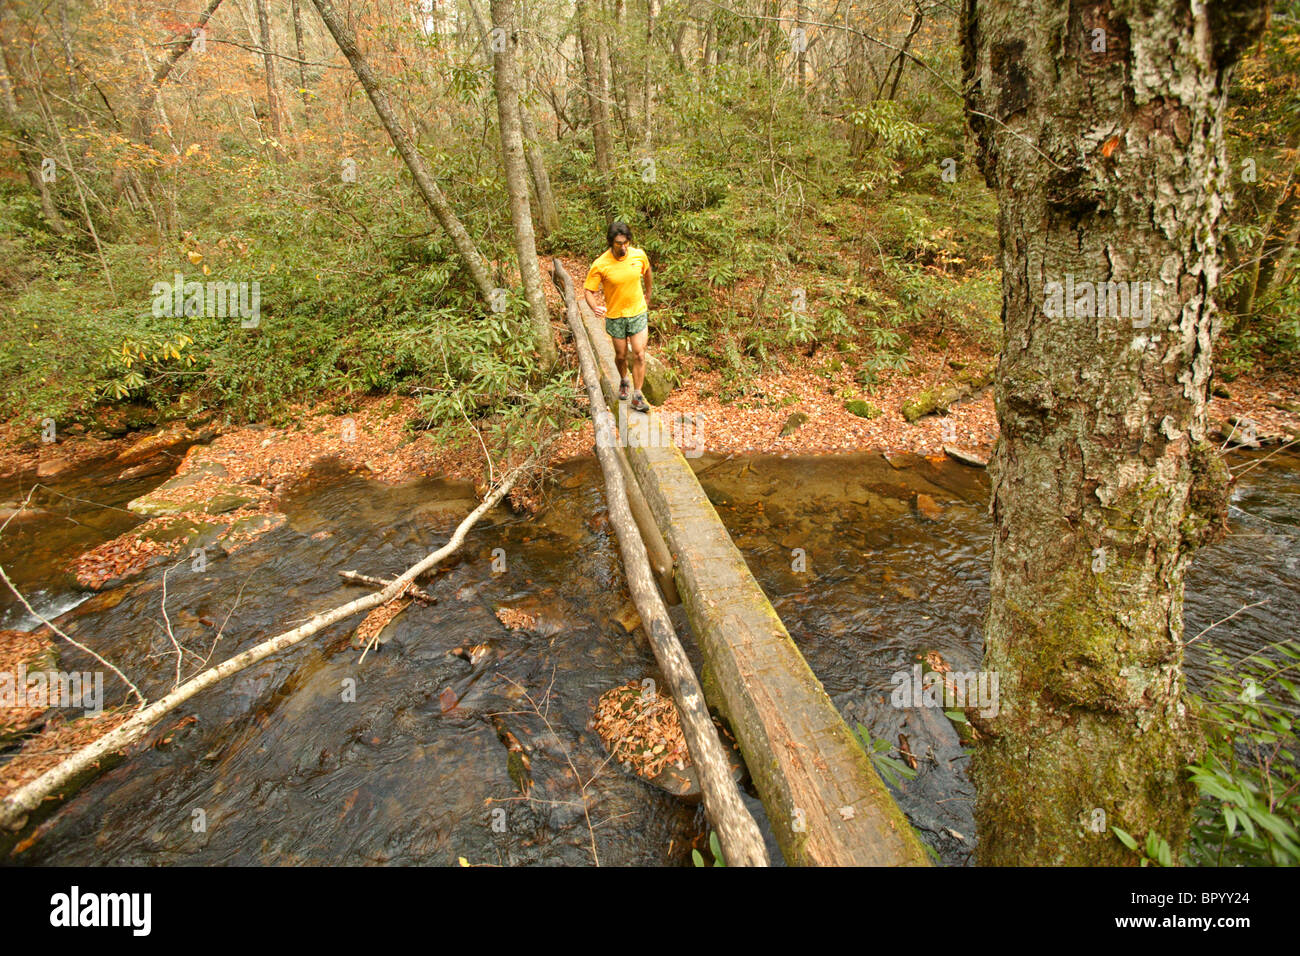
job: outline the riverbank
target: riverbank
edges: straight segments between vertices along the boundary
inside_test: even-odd
[[[997,358],[970,348],[941,350],[918,344],[910,353],[908,372],[884,371],[869,389],[857,384],[849,356],[823,354],[783,356],[778,366],[752,380],[747,398],[723,402],[717,395],[728,384],[724,376],[688,356],[677,371],[683,380],[659,409],[663,415],[693,416],[695,424],[687,433],[705,452],[722,455],[751,453],[800,455],[853,452],[940,454],[945,443],[989,456],[998,431],[991,387],[984,387],[952,405],[947,414],[931,414],[909,422],[901,409],[919,394],[951,382],[965,369],[991,369]],[[331,401],[292,406],[286,416],[293,424],[275,428],[264,424],[211,426],[211,444],[191,448],[179,463],[178,474],[183,476],[206,461],[220,459],[232,482],[256,485],[272,493],[329,459],[337,467],[391,483],[432,476],[480,482],[488,476],[483,449],[473,437],[453,445],[439,444],[432,433],[407,427],[419,419],[417,399],[403,396],[365,396],[348,415],[331,412]],[[48,445],[12,422],[0,426],[0,479],[46,480],[92,461],[118,458],[136,462],[142,442],[153,441],[160,456],[170,452],[165,436],[174,435],[176,445],[202,437],[202,430],[175,423],[148,432],[107,439],[73,434]],[[1231,433],[1233,421],[1252,421],[1261,441],[1300,437],[1300,384],[1281,374],[1262,374],[1219,385],[1209,407],[1213,432]],[[580,419],[552,445],[547,460],[550,465],[593,453],[594,441],[590,420]],[[526,507],[528,495],[519,494],[514,504]],[[575,393],[575,402],[585,410],[585,395]],[[572,345],[561,346],[571,359]]]

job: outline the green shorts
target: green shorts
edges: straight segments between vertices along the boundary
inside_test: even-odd
[[[648,311],[632,317],[605,318],[606,332],[613,338],[618,339],[625,339],[646,330],[648,326]]]

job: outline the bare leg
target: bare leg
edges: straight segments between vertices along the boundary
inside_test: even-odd
[[[648,339],[648,328],[633,335],[626,341],[631,351],[631,366],[633,385],[637,393],[641,391],[645,375],[645,356]],[[623,370],[620,366],[620,375]]]
[[[620,380],[628,378],[628,363],[627,359],[628,341],[626,338],[611,338],[615,353],[615,364],[620,376]]]

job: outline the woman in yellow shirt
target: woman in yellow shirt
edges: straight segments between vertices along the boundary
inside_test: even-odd
[[[604,315],[606,330],[613,342],[616,365],[620,375],[619,400],[626,400],[632,385],[631,409],[648,414],[649,407],[642,393],[645,371],[645,351],[648,339],[648,311],[652,285],[651,266],[644,250],[632,246],[630,228],[626,223],[614,221],[607,230],[608,249],[592,263],[583,287],[586,300],[597,316]],[[599,305],[594,294],[598,290],[603,291],[605,306]],[[628,378],[629,363],[631,367],[631,384]]]

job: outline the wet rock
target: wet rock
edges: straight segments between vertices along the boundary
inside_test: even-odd
[[[116,459],[118,464],[126,466],[135,465],[162,453],[187,443],[201,442],[215,437],[215,430],[208,429],[201,433],[192,432],[183,427],[172,427],[140,439],[119,454]]]
[[[963,464],[982,468],[988,466],[988,458],[974,452],[965,450],[953,445],[944,444],[943,449],[946,455]]]
[[[120,481],[161,474],[172,469],[174,462],[161,455],[159,456],[123,470],[118,477]]]
[[[913,500],[913,510],[917,517],[924,521],[937,521],[943,516],[943,510],[932,497],[923,493],[917,493]]]
[[[792,434],[796,431],[809,420],[809,416],[803,412],[794,412],[787,418],[780,431],[780,437],[785,437]]]
[[[789,532],[780,539],[779,543],[783,548],[792,549],[804,546],[809,538],[806,534],[799,532]]]
[[[189,511],[199,511],[212,515],[223,514],[234,510],[258,499],[260,490],[251,486],[239,484],[216,484],[205,495],[197,497],[191,495],[177,496],[172,493],[194,482],[187,481],[183,483],[167,482],[148,494],[132,500],[127,505],[128,511],[148,517],[153,517]]]
[[[52,458],[41,461],[37,466],[36,475],[37,479],[51,479],[69,470],[73,464],[71,460],[64,458]]]
[[[215,515],[224,514],[235,510],[257,499],[256,490],[250,486],[236,485],[230,485],[223,488],[211,496],[205,501],[203,509],[205,513]]]
[[[643,624],[635,606],[630,602],[626,602],[619,611],[615,619],[622,626],[626,632],[630,633]]]

